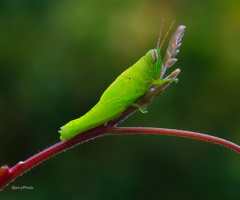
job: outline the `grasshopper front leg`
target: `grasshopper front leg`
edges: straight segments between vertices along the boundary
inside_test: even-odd
[[[168,82],[173,82],[173,81],[177,83],[178,81],[178,79],[176,78],[172,78],[168,79],[158,79],[153,81],[152,85],[160,84]]]

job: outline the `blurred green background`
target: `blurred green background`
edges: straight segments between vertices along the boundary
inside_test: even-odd
[[[58,129],[67,122],[79,117],[90,109],[96,103],[103,92],[121,72],[133,64],[151,48],[155,48],[161,21],[165,18],[164,33],[175,18],[174,29],[179,25],[186,25],[187,27],[178,58],[179,60],[167,73],[179,67],[182,71],[177,84],[173,84],[154,102],[148,108],[148,115],[138,112],[119,125],[124,126],[140,126],[161,127],[188,130],[214,135],[240,144],[240,85],[239,81],[240,71],[240,2],[236,0],[198,0],[194,1],[186,0],[179,1],[137,0],[70,0],[66,1],[60,0],[1,0],[0,5],[0,154],[0,165],[7,164],[11,166],[22,160],[26,159],[59,141]],[[240,155],[226,148],[208,143],[189,139],[165,136],[131,135],[133,136],[105,136],[78,146],[54,157],[39,165],[13,182],[1,192],[2,199],[85,199],[83,200],[110,199],[122,200],[171,199],[199,200],[204,199],[240,199]],[[34,190],[12,190],[10,186],[33,186]]]

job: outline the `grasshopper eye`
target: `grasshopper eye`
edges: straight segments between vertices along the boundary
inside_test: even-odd
[[[158,54],[156,50],[152,50],[152,55],[151,53],[153,60],[157,62],[158,60]]]

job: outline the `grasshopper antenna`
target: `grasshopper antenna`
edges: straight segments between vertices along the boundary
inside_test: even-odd
[[[159,48],[159,52],[160,51],[169,33],[172,27],[175,22],[175,19],[170,26],[162,42],[161,43],[161,44]]]
[[[161,24],[158,40],[157,42],[157,46],[156,49],[161,50],[159,49],[161,37],[164,21],[164,17]]]

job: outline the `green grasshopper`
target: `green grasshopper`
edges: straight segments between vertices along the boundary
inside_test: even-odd
[[[174,58],[179,51],[178,49],[181,44],[180,42],[182,38],[185,26],[181,26],[181,32],[177,29],[171,38],[169,44],[163,63],[161,57],[160,50],[173,24],[170,27],[160,46],[160,41],[163,24],[163,21],[162,23],[156,49],[152,49],[150,50],[132,66],[122,73],[106,90],[101,97],[99,101],[91,110],[81,117],[77,119],[71,121],[62,127],[60,131],[59,131],[61,135],[60,139],[63,140],[69,139],[81,133],[98,126],[104,124],[119,117],[129,106],[133,106],[137,107],[141,110],[144,111],[140,106],[134,103],[137,100],[142,96],[148,91],[150,87],[154,87],[154,85],[159,84],[166,82],[176,81],[178,79],[164,79],[162,78],[167,68],[174,64],[178,60]]]

